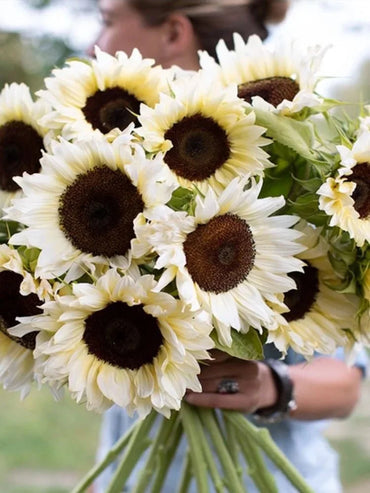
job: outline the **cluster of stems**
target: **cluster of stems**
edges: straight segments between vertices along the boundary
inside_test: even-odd
[[[143,466],[135,478],[134,485],[131,489],[131,493],[161,492],[181,439],[186,438],[187,450],[183,457],[183,468],[178,484],[171,487],[177,488],[177,493],[186,493],[195,480],[197,493],[208,493],[212,484],[215,492],[247,493],[246,480],[248,476],[259,491],[265,493],[278,493],[274,478],[266,464],[266,457],[285,475],[299,493],[313,493],[311,489],[273,441],[268,430],[256,426],[240,413],[233,411],[215,411],[211,409],[195,407],[183,403],[180,412],[172,412],[170,419],[160,416],[154,411],[143,420],[136,422],[109,452],[102,462],[96,465],[73,490],[72,493],[83,493],[104,470],[109,465],[119,458],[117,467],[105,493],[121,493],[129,479],[139,460],[143,457]],[[158,426],[153,425],[160,420]]]

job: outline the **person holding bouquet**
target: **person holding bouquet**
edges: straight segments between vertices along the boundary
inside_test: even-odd
[[[332,418],[345,418],[351,413],[359,398],[361,382],[366,366],[366,355],[360,352],[351,367],[345,362],[343,352],[339,349],[334,356],[321,356],[313,351],[315,357],[309,362],[289,348],[285,357],[271,344],[266,344],[264,350],[265,361],[258,361],[238,359],[218,350],[212,352],[213,360],[202,367],[199,378],[202,385],[202,393],[189,391],[184,398],[190,405],[221,409],[237,410],[249,415],[251,419],[267,425],[275,441],[301,473],[316,493],[337,493],[341,491],[336,454],[331,449],[322,434],[325,420]],[[233,33],[238,32],[245,41],[251,34],[257,34],[262,40],[267,37],[267,23],[280,22],[284,17],[289,5],[288,0],[100,0],[99,4],[101,12],[103,26],[95,44],[102,50],[113,55],[120,50],[130,53],[133,48],[138,48],[144,57],[152,58],[165,69],[174,66],[190,71],[199,69],[198,50],[205,50],[211,57],[216,57],[216,43],[222,38],[228,49],[232,49]],[[104,415],[99,456],[103,457],[133,421],[121,408],[114,406]],[[164,492],[172,490],[178,476],[181,459],[174,461]],[[103,493],[112,472],[113,465],[105,471],[95,485],[94,493]],[[280,492],[286,493],[294,490],[282,475],[271,466]],[[94,46],[89,49],[89,55],[94,56]]]

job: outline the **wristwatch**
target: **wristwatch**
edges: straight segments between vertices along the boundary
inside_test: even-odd
[[[288,365],[280,360],[271,359],[267,359],[262,362],[270,368],[276,387],[278,396],[275,404],[268,407],[258,409],[252,414],[256,421],[267,423],[274,423],[279,422],[288,416],[289,412],[296,409],[297,407],[294,397],[294,384],[289,375]]]

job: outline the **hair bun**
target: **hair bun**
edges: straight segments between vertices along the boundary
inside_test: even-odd
[[[263,25],[267,22],[268,23],[278,23],[282,21],[285,17],[290,4],[290,0],[253,0],[249,5],[250,11],[257,22]]]
[[[265,3],[265,16],[264,21],[272,23],[278,23],[284,20],[285,17],[290,4],[290,0],[265,0],[267,1],[258,2],[262,4]]]

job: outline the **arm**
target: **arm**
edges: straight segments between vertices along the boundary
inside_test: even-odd
[[[263,362],[238,360],[216,351],[214,361],[209,365],[203,367],[200,376],[203,392],[199,393],[189,392],[186,397],[187,401],[191,404],[200,406],[238,410],[249,414],[260,408],[272,406],[277,401],[277,392],[271,371]],[[362,371],[355,367],[348,367],[343,361],[326,357],[319,357],[311,361],[289,366],[290,376],[294,383],[297,409],[291,412],[291,416],[296,419],[313,420],[336,417],[340,418],[348,416],[354,407],[359,397]],[[236,380],[239,385],[239,394],[217,394],[217,386],[223,378],[230,378]]]
[[[362,373],[361,369],[354,366],[350,367],[344,362],[337,359],[325,357],[319,357],[308,363],[303,363],[290,367],[290,375],[294,383],[295,389],[295,398],[297,405],[297,409],[291,413],[291,416],[297,419],[313,420],[327,418],[343,418],[348,416],[354,408],[360,396]]]

